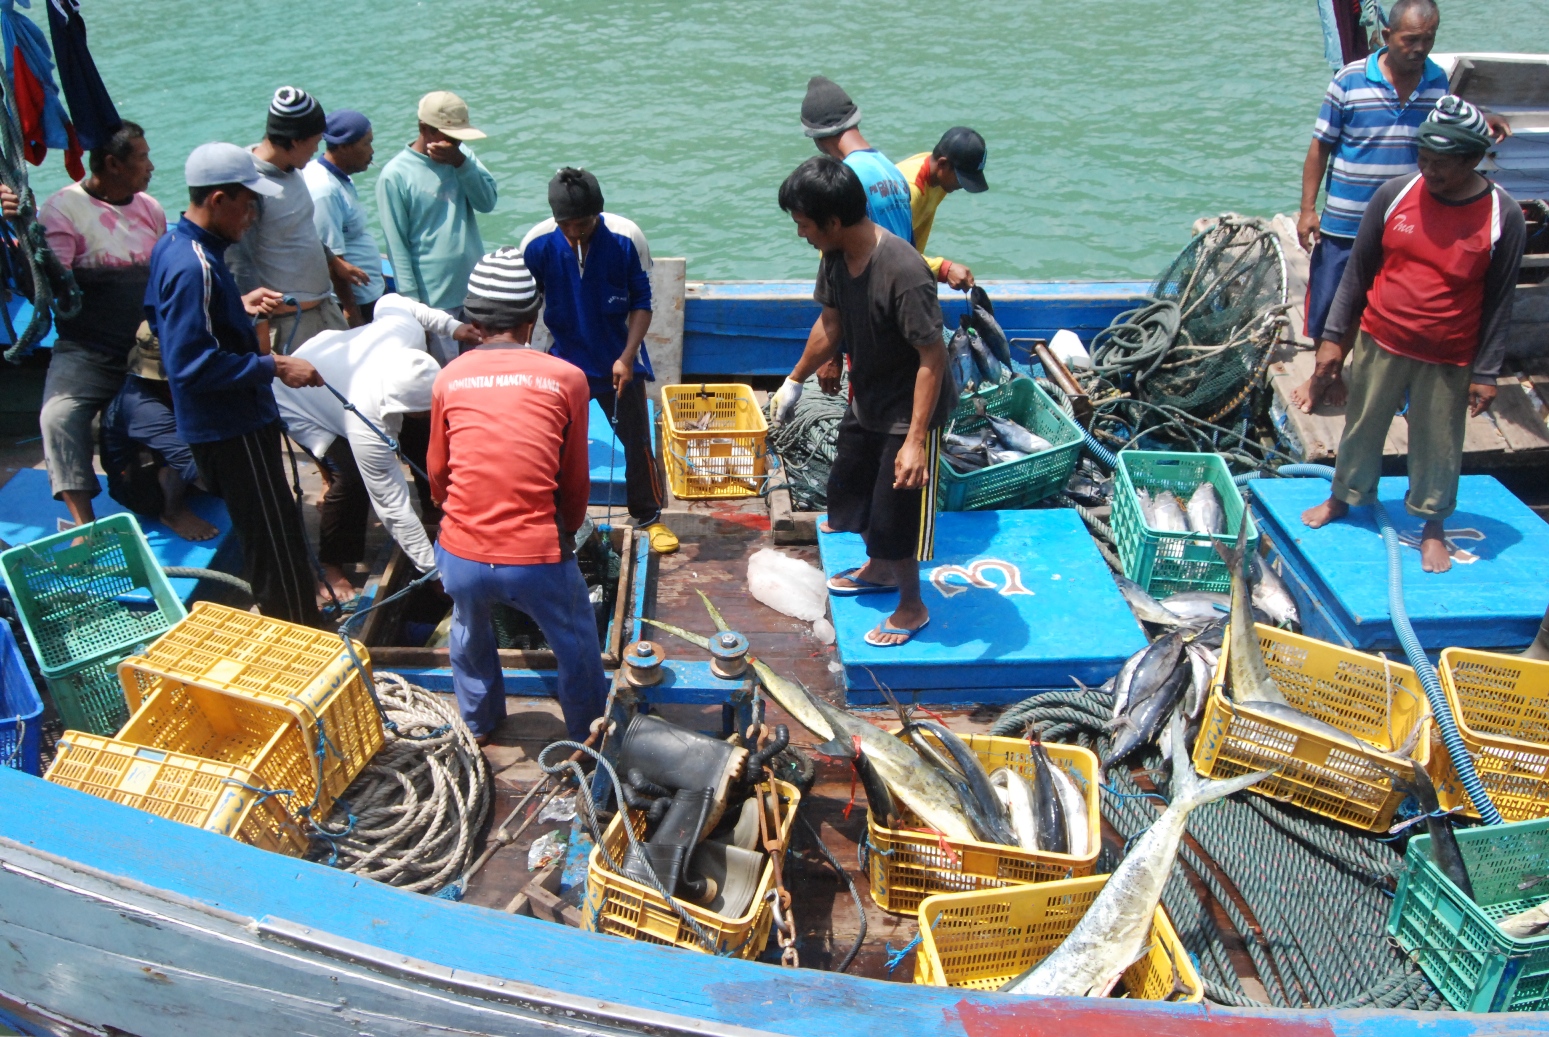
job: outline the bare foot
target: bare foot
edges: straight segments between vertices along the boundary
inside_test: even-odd
[[[1304,525],[1312,529],[1320,528],[1330,522],[1344,517],[1349,512],[1349,504],[1331,497],[1323,503],[1307,510],[1301,516]]]
[[[1335,407],[1342,406],[1347,402],[1348,394],[1347,388],[1339,374],[1325,375],[1315,371],[1309,380],[1291,391],[1291,402],[1304,413],[1311,414],[1320,404]]]
[[[880,628],[867,634],[867,642],[877,646],[889,646],[907,643],[913,633],[925,625],[929,618],[928,610],[922,604],[911,608],[899,608],[888,618],[885,625],[896,630],[906,630],[912,633],[908,635],[883,632]]]
[[[206,541],[219,535],[219,529],[185,508],[175,513],[161,516],[161,521],[177,535],[186,541]]]
[[[1442,522],[1433,520],[1425,523],[1422,532],[1420,548],[1423,571],[1435,573],[1447,572],[1452,566],[1452,560],[1446,541]]]
[[[820,525],[820,531],[824,533],[833,533],[835,531],[826,519]]]

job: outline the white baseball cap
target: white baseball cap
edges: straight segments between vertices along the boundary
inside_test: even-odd
[[[262,196],[277,197],[283,193],[282,188],[263,177],[259,171],[251,152],[230,143],[216,142],[201,145],[192,152],[185,163],[185,183],[190,187],[213,186],[229,184],[239,184]]]

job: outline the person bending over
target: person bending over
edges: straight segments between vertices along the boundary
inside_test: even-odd
[[[585,519],[589,489],[587,378],[578,367],[530,347],[542,298],[518,250],[507,248],[483,257],[471,275],[463,312],[483,342],[450,362],[435,380],[431,403],[431,434],[427,466],[434,496],[444,512],[435,554],[443,586],[454,602],[450,642],[454,687],[461,715],[483,745],[505,718],[505,695],[491,609],[498,602],[522,611],[536,623],[556,656],[559,698],[569,737],[581,742],[605,706],[606,688],[595,616],[573,549],[574,535]]]
[[[898,592],[899,607],[864,639],[878,647],[905,644],[930,621],[920,594],[918,563],[932,558],[939,437],[953,403],[935,277],[912,245],[868,219],[865,192],[854,170],[836,159],[820,155],[803,163],[781,185],[778,204],[793,218],[799,235],[822,253],[813,296],[821,305],[822,336],[814,336],[773,402],[776,421],[789,420],[801,395],[803,381],[836,354],[840,342],[849,358],[853,396],[838,429],[835,458],[828,484],[828,523],[832,530],[861,533],[869,561],[828,580],[833,595]]]
[[[1455,508],[1467,417],[1484,412],[1495,399],[1526,230],[1522,212],[1510,196],[1475,170],[1492,140],[1484,115],[1466,100],[1447,94],[1418,130],[1420,172],[1391,179],[1376,191],[1362,218],[1355,244],[1319,342],[1313,385],[1315,398],[1339,383],[1343,363],[1353,344],[1348,406],[1329,500],[1303,512],[1304,524],[1314,529],[1376,500],[1384,445],[1394,414],[1407,402],[1409,489],[1405,508],[1424,521],[1421,544],[1422,564],[1426,572],[1445,572],[1452,564],[1442,524]]]
[[[396,453],[366,422],[397,440],[409,415],[428,417],[433,383],[442,368],[427,351],[427,334],[446,336],[466,345],[479,341],[471,326],[406,297],[389,293],[375,301],[373,322],[347,331],[323,331],[293,353],[313,364],[327,385],[339,391],[359,412],[352,414],[332,392],[280,387],[274,391],[289,436],[309,452],[326,474],[328,486],[320,503],[318,556],[326,579],[342,602],[356,593],[343,567],[365,559],[368,505],[421,573],[435,567],[432,545],[419,516],[415,514],[403,467]],[[400,444],[407,457],[423,468],[426,455]]]

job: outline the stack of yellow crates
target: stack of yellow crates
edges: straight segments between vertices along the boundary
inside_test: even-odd
[[[118,673],[132,716],[111,740],[68,731],[61,740],[47,779],[279,852],[298,855],[306,850],[305,818],[324,818],[337,797],[368,764],[384,743],[383,727],[370,691],[370,658],[364,646],[353,644],[359,667],[339,636],[211,603],[201,603],[142,654],[124,659]]]

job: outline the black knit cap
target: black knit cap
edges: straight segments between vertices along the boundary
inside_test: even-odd
[[[553,216],[557,220],[577,219],[600,214],[604,209],[604,199],[597,178],[587,170],[564,166],[557,172],[548,185],[548,199]]]
[[[811,138],[820,139],[838,135],[858,125],[861,119],[861,112],[850,97],[838,84],[823,76],[813,76],[809,81],[801,112],[801,119],[806,135]]]
[[[265,135],[277,135],[300,140],[324,133],[326,129],[326,114],[322,106],[307,91],[291,86],[284,86],[275,91],[268,110]]]

